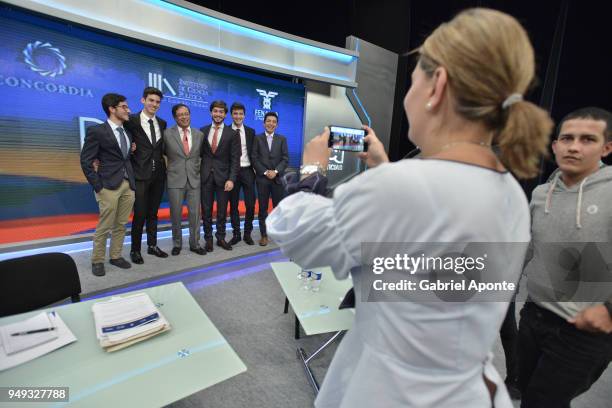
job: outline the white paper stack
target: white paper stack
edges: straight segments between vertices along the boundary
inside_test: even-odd
[[[167,320],[155,306],[149,296],[145,292],[122,297],[114,297],[106,301],[96,303],[91,307],[94,315],[96,334],[101,346],[108,352],[119,350],[169,330],[170,326]]]
[[[2,344],[0,348],[0,371],[10,368],[29,361],[53,351],[75,341],[77,339],[56,312],[42,312],[28,319],[18,322],[6,325],[0,327],[0,340]]]

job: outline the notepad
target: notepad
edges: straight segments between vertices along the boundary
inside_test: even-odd
[[[75,341],[76,337],[63,321],[57,312],[43,312],[23,321],[9,324],[0,327],[0,339],[2,343],[0,349],[0,371],[22,364],[51,352]],[[54,327],[54,330],[43,332],[17,336],[11,336],[15,333],[21,333],[41,329],[47,327]]]
[[[122,297],[114,297],[106,301],[96,303],[91,307],[94,317],[96,334],[101,346],[107,351],[115,351],[147,339],[170,329],[170,325],[163,315],[155,306],[149,296],[145,292]]]

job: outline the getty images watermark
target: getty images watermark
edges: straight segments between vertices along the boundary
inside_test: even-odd
[[[608,243],[587,244],[583,243],[549,243],[530,246],[526,243],[501,243],[464,242],[460,243],[362,243],[362,254],[361,288],[363,301],[472,302],[490,302],[509,301],[515,293],[526,262],[530,260],[535,263],[524,269],[531,272],[533,284],[537,284],[539,290],[548,291],[551,299],[559,301],[585,301],[589,302],[606,300],[612,291],[612,246]],[[531,257],[537,250],[538,257]]]

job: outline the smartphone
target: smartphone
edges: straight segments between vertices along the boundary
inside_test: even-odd
[[[367,144],[364,140],[366,133],[364,129],[362,129],[330,125],[330,134],[328,146],[333,149],[354,152],[367,152]]]

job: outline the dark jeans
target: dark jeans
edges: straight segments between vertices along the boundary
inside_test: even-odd
[[[515,314],[515,302],[511,302],[501,328],[500,335],[506,361],[506,376],[509,381],[514,382],[517,380],[518,376],[517,344],[518,338],[518,332]]]
[[[131,251],[141,251],[141,243],[144,224],[146,221],[147,243],[148,246],[157,246],[157,240],[158,209],[164,192],[166,175],[164,171],[158,167],[152,174],[150,179],[146,180],[136,180],[135,185],[136,188],[135,193],[134,212],[131,233]]]
[[[578,329],[556,314],[538,306],[529,301],[522,310],[519,331],[518,353],[519,359],[519,384],[522,394],[521,408],[569,408],[572,399],[588,390],[601,375],[612,359],[612,335],[590,333]]]

